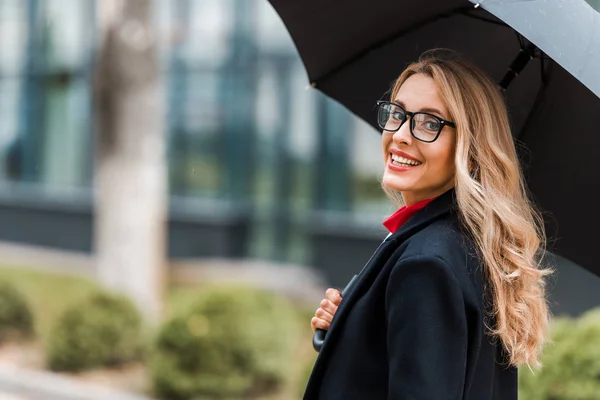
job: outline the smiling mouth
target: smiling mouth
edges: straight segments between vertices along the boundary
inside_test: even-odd
[[[405,167],[412,167],[421,165],[422,163],[418,161],[412,160],[399,156],[395,154],[391,154],[392,164],[395,165]]]

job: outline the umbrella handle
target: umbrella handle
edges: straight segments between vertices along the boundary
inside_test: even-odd
[[[314,332],[312,343],[314,348],[317,353],[320,352],[326,338],[327,330],[320,329],[316,329],[315,334]],[[358,276],[359,275],[354,275],[353,277],[343,290],[342,290],[340,294],[342,298],[346,295],[349,289],[352,285]]]
[[[320,329],[316,329],[315,333],[314,333],[312,341],[313,347],[317,353],[320,352],[321,349],[323,345],[327,332],[326,330]]]

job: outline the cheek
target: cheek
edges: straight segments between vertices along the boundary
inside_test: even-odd
[[[391,142],[392,135],[388,133],[383,133],[382,136],[382,150],[383,160],[386,161],[387,159],[388,149]]]
[[[440,142],[440,146],[436,146],[435,148],[429,148],[427,152],[426,157],[429,162],[431,168],[436,170],[436,171],[445,175],[448,174],[453,174],[455,169],[454,160],[454,147],[452,143],[444,144]]]

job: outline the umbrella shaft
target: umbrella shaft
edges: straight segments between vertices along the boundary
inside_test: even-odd
[[[529,61],[533,58],[535,53],[536,47],[532,42],[524,48],[522,47],[516,57],[511,64],[507,72],[501,81],[499,85],[502,91],[506,90],[514,78],[522,71]]]

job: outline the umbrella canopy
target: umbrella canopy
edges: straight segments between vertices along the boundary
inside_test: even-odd
[[[550,244],[550,250],[600,275],[600,263],[595,252],[600,215],[594,196],[600,192],[600,166],[595,163],[600,157],[600,125],[596,119],[600,111],[600,14],[582,0],[522,1],[514,0],[482,0],[478,3],[465,0],[329,0],[270,0],[289,31],[304,63],[312,86],[339,102],[377,129],[375,101],[384,98],[400,71],[426,50],[443,47],[458,51],[487,71],[498,82],[508,82],[515,74],[507,74],[509,67],[533,57],[511,82],[505,93],[514,133],[519,142],[518,146],[528,184],[538,205],[544,212]]]

